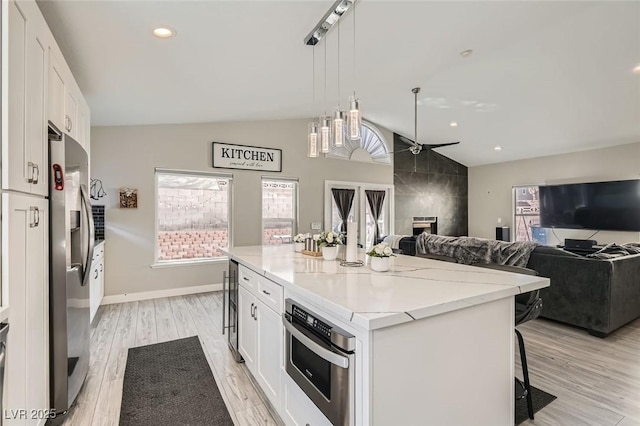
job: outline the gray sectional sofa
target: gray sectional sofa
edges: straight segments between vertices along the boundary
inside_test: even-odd
[[[540,246],[532,252],[527,267],[536,271],[542,276],[550,278],[551,286],[540,291],[544,306],[541,316],[584,328],[592,335],[603,337],[640,316],[640,255],[630,255],[607,259],[595,259],[571,253],[562,249]]]
[[[597,259],[575,254],[559,248],[543,246],[538,246],[531,253],[526,267],[490,264],[474,265],[519,273],[535,273],[550,279],[550,287],[539,290],[544,303],[541,317],[558,321],[586,329],[590,334],[600,337],[605,337],[610,333],[624,325],[640,317],[640,254],[623,256],[610,259]],[[403,251],[408,254],[440,260],[455,262],[460,261],[437,253],[416,253],[415,242],[405,239]]]

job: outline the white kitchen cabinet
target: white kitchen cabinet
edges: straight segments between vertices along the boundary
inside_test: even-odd
[[[254,273],[241,265],[238,307],[239,313],[239,350],[244,359],[248,369],[256,379],[274,407],[280,408],[280,396],[284,337],[284,333],[281,318],[281,311],[276,311],[269,306],[282,306],[282,287],[271,281]]]
[[[65,121],[65,84],[66,74],[61,61],[58,57],[53,47],[49,47],[49,76],[48,99],[48,120],[52,122],[60,131],[64,131]]]
[[[77,131],[76,138],[79,143],[84,147],[88,155],[90,154],[90,110],[88,105],[84,99],[80,97],[78,106],[77,119]]]
[[[90,285],[90,322],[92,322],[95,316],[104,296],[104,255],[105,243],[104,241],[95,246],[92,263]]]
[[[72,137],[72,138],[77,139],[77,132],[78,124],[77,126],[78,114],[78,101],[79,97],[77,93],[73,90],[71,83],[64,86],[66,90],[65,97],[65,120],[64,131]]]
[[[11,308],[9,315],[10,331],[8,336],[6,362],[5,414],[11,410],[28,409],[27,414],[32,414],[31,410],[45,410],[50,408],[49,393],[48,266],[48,204],[46,199],[25,195],[3,193],[2,198],[2,230],[5,247],[11,247],[2,254],[2,269],[8,282],[8,293]],[[39,419],[13,418],[5,419],[3,425],[39,425]]]
[[[2,188],[41,195],[47,195],[48,185],[46,106],[46,89],[45,82],[48,68],[47,45],[48,30],[35,2],[20,2],[10,1],[3,4],[3,26],[7,25],[7,36],[2,41],[2,48],[9,53],[3,59],[3,69],[7,70],[4,76],[8,89],[3,94],[3,103]]]
[[[280,413],[283,420],[287,426],[331,426],[331,423],[309,398],[291,378],[285,373],[283,373],[283,394],[282,409]]]
[[[240,285],[238,295],[238,304],[239,350],[245,361],[246,365],[253,373],[256,356],[256,343],[257,325],[254,319],[254,310],[256,306],[256,298],[244,286]]]

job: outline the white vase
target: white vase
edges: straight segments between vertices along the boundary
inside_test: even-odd
[[[388,257],[370,257],[370,266],[373,271],[381,272],[385,272],[389,270],[390,268],[390,258]]]
[[[338,246],[328,247],[329,246],[325,246],[321,248],[324,260],[335,260],[337,256],[338,252]]]
[[[300,252],[304,249],[305,245],[304,242],[294,242],[294,248],[295,252]]]

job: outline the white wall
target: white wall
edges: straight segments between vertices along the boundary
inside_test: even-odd
[[[216,169],[211,168],[211,141],[283,149],[283,172],[269,175],[299,178],[299,227],[301,232],[309,231],[311,222],[323,222],[324,180],[338,180],[393,184],[393,166],[323,158],[311,159],[306,157],[307,120],[280,120],[274,121],[112,127],[94,127],[91,131],[91,177],[101,179],[108,196],[95,203],[100,204],[105,200],[105,227],[106,251],[105,295],[113,295],[170,289],[220,283],[226,263],[210,264],[151,269],[154,262],[154,216],[155,212],[154,167],[191,170],[232,172],[234,176],[233,193],[232,238],[236,246],[261,244],[261,178],[266,172]],[[138,188],[138,209],[119,209],[117,195],[118,187]],[[392,133],[380,128],[389,144],[392,140]]]
[[[502,218],[503,226],[511,226],[513,231],[512,187],[517,185],[540,184],[556,184],[613,180],[636,179],[640,178],[640,143],[545,157],[474,167],[469,168],[469,235],[484,238],[495,238],[495,228],[498,218]],[[603,244],[614,242],[622,243],[640,240],[640,234],[636,232],[621,232],[601,231],[592,238]],[[562,243],[565,238],[574,238],[585,239],[594,232],[589,230],[563,230],[557,229],[558,240],[551,234],[548,241],[550,245]]]

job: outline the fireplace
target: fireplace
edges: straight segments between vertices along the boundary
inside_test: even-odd
[[[413,231],[413,235],[416,236],[426,232],[430,234],[437,234],[437,217],[417,216],[419,217],[413,217],[412,225]]]

